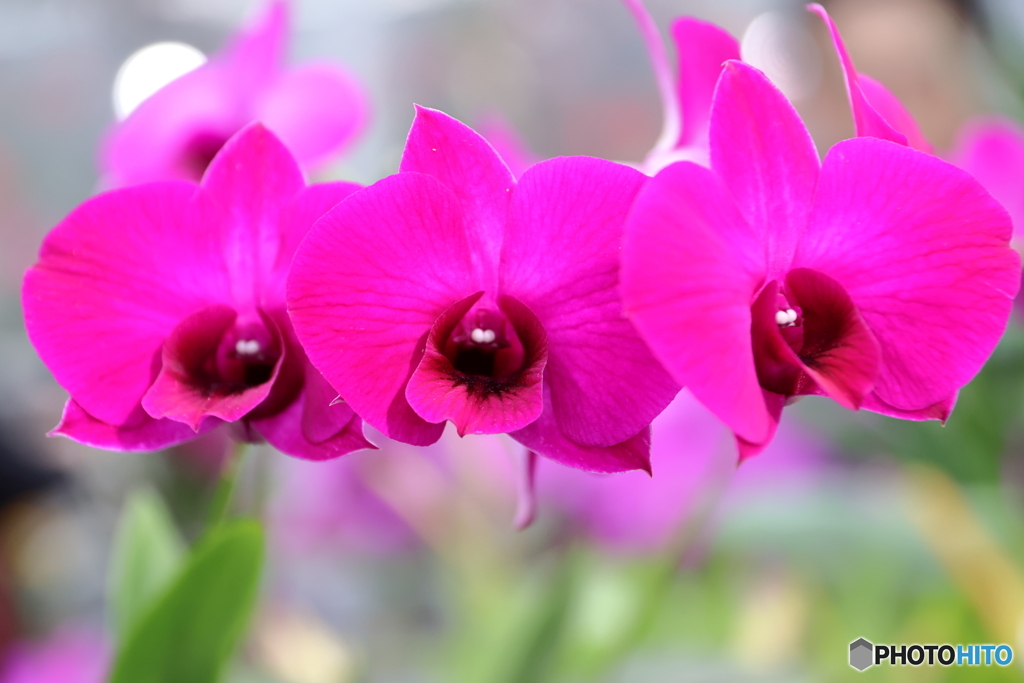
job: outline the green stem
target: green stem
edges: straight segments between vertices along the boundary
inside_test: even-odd
[[[233,445],[221,471],[221,475],[211,501],[207,521],[207,529],[212,529],[223,522],[227,514],[237,482],[243,459],[249,445],[243,441]]]

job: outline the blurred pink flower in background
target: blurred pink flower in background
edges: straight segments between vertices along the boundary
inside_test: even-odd
[[[362,436],[361,422],[347,405],[330,405],[336,394],[308,361],[295,337],[285,310],[284,283],[296,247],[314,221],[359,186],[342,182],[307,186],[294,159],[277,138],[258,123],[245,128],[218,153],[200,185],[178,181],[152,183],[108,192],[84,203],[55,228],[44,241],[38,263],[26,274],[22,297],[27,331],[41,358],[71,396],[56,432],[92,446],[118,450],[153,450],[184,442],[225,422],[236,423],[236,436],[246,440],[264,438],[286,454],[320,460],[370,446]]]
[[[811,4],[806,7],[819,16],[829,30],[843,73],[854,122],[856,136],[875,137],[911,147],[927,153],[933,152],[931,144],[923,135],[916,121],[906,108],[882,83],[871,77],[857,71],[847,51],[837,27],[822,5]]]
[[[655,552],[666,546],[687,523],[701,524],[703,516],[713,515],[720,500],[767,490],[782,496],[814,481],[827,467],[826,447],[796,423],[784,423],[772,444],[758,457],[744,461],[737,469],[737,451],[728,429],[685,388],[652,424],[652,477],[642,471],[605,475],[581,472],[548,462],[541,462],[536,476],[541,517],[556,511],[568,518],[568,522],[612,552]]]
[[[22,642],[13,644],[4,655],[4,662],[0,672],[0,683],[102,683],[106,678],[110,655],[107,645],[98,633],[88,629],[70,626],[64,626],[48,639],[42,642]]]
[[[678,70],[675,79],[659,29],[646,9],[642,0],[624,0],[640,28],[654,72],[663,107],[663,128],[658,140],[639,168],[650,176],[670,164],[684,159],[708,166],[708,125],[713,93],[725,61],[740,59],[740,43],[726,31],[712,24],[689,17],[682,17],[674,21],[671,30],[677,53]]]
[[[949,155],[950,161],[972,174],[1008,211],[1013,219],[1015,236],[1019,240],[1024,229],[1024,129],[1016,122],[1006,118],[993,116],[973,119],[964,124]]]
[[[390,453],[358,453],[324,462],[311,462],[289,458],[276,460],[275,466],[277,470],[275,495],[268,507],[267,518],[273,545],[286,553],[295,554],[327,548],[385,554],[407,549],[416,543],[416,535],[388,503],[383,501],[365,479],[366,457],[390,457]],[[390,451],[394,442],[381,440],[383,451]]]
[[[399,172],[353,195],[317,223],[296,254],[288,285],[289,313],[311,360],[366,422],[393,438],[420,446],[436,442],[450,419],[461,433],[507,433],[537,453],[576,467],[598,471],[646,469],[648,462],[647,426],[679,390],[623,317],[618,296],[618,254],[624,217],[645,176],[628,167],[588,157],[559,158],[527,169],[518,183],[490,145],[470,128],[440,112],[418,108]]]
[[[1020,257],[1007,246],[1012,227],[1005,211],[965,172],[932,156],[883,140],[863,136],[835,144],[821,164],[808,132],[793,107],[760,71],[736,61],[729,63],[716,90],[711,117],[711,169],[684,162],[665,168],[640,191],[627,223],[622,278],[625,310],[670,372],[737,434],[742,456],[752,455],[770,443],[786,401],[803,394],[827,395],[849,409],[864,408],[907,419],[946,419],[960,388],[976,375],[1002,336],[1020,280]]]
[[[368,121],[368,104],[362,87],[352,75],[335,64],[323,62],[306,63],[289,69],[283,66],[287,43],[289,5],[283,0],[271,0],[255,23],[233,37],[226,48],[212,56],[206,64],[176,79],[140,104],[127,118],[111,127],[102,146],[100,158],[103,186],[109,188],[157,180],[182,179],[198,181],[219,149],[238,131],[251,122],[260,121],[284,142],[304,170],[315,170],[351,144]]]

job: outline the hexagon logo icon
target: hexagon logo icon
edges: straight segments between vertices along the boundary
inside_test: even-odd
[[[862,637],[850,643],[849,662],[850,666],[862,672],[873,665],[873,644]]]

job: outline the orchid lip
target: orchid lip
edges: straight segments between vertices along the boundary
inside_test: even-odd
[[[784,282],[773,281],[763,289],[752,306],[752,327],[755,364],[762,388],[789,398],[797,395],[826,393],[848,407],[858,407],[872,387],[880,362],[877,344],[849,296],[839,283],[820,272],[808,269],[796,269],[787,274]]]
[[[546,332],[538,319],[524,304],[509,296],[500,297],[497,305],[481,291],[455,303],[438,318],[428,336],[425,352],[406,389],[406,397],[413,409],[428,422],[453,421],[460,433],[496,433],[517,430],[536,420],[543,408],[542,380],[548,354]]]
[[[242,418],[267,399],[280,373],[285,354],[280,330],[270,316],[262,313],[241,318],[231,307],[217,305],[201,310],[183,320],[165,342],[162,354],[162,368],[143,400],[143,406],[153,418],[166,417],[185,422],[196,429],[205,416],[211,415],[230,422]],[[289,387],[282,387],[275,394],[284,394]]]
[[[526,360],[523,345],[513,325],[500,309],[484,306],[472,307],[453,329],[442,351],[454,370],[453,379],[456,384],[465,384],[470,390],[485,393],[500,393],[506,385],[515,381]]]

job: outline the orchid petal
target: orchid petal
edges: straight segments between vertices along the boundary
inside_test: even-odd
[[[769,279],[779,279],[788,269],[799,236],[804,227],[819,172],[819,162],[813,141],[794,108],[780,91],[757,69],[738,61],[730,61],[724,71],[716,91],[710,126],[712,168],[724,181],[767,253]]]
[[[300,424],[303,440],[315,444],[323,442],[342,431],[350,421],[354,412],[346,403],[337,401],[337,393],[322,375],[308,360],[304,359],[305,371],[305,380],[302,392],[303,405]]]
[[[470,249],[463,217],[454,194],[432,177],[416,173],[398,173],[354,194],[330,211],[312,228],[296,254],[288,284],[288,305],[294,327],[312,363],[360,416],[389,437],[423,446],[439,439],[444,425],[426,422],[413,411],[405,397],[405,387],[422,356],[428,334],[435,320],[453,303],[476,291],[472,286]]]
[[[709,123],[714,91],[726,61],[740,59],[740,49],[738,41],[726,31],[713,24],[688,17],[676,19],[672,26],[672,35],[676,46],[679,72],[678,85],[678,94],[682,107],[682,131],[676,146],[696,146],[707,147],[709,140]]]
[[[515,330],[523,348],[523,368],[505,381],[459,373],[444,352],[444,346],[458,324],[484,293],[478,292],[454,304],[440,316],[431,329],[424,354],[406,389],[406,397],[415,412],[429,422],[439,423],[449,420],[455,424],[461,437],[468,433],[482,434],[503,433],[522,428],[538,418],[543,408],[542,379],[548,356],[548,345],[544,328],[530,309],[510,296],[501,297],[499,305]]]
[[[777,433],[782,411],[785,405],[786,397],[763,389],[763,402],[767,411],[769,424],[766,436],[760,442],[751,442],[736,434],[736,441],[738,453],[738,459],[741,463],[746,460],[762,453],[771,443]]]
[[[760,443],[768,436],[769,419],[755,369],[751,337],[751,304],[764,279],[764,258],[755,232],[739,212],[721,181],[711,171],[684,161],[664,169],[640,191],[627,221],[622,260],[621,288],[625,310],[649,346],[677,382],[688,387],[695,396],[734,431],[751,442]]]
[[[550,388],[545,382],[544,391],[544,410],[539,418],[524,428],[508,434],[515,440],[538,454],[567,466],[587,471],[608,473],[635,470],[642,470],[650,473],[650,426],[645,427],[640,433],[621,443],[607,447],[598,447],[581,445],[566,437],[559,428],[551,407]]]
[[[309,437],[309,432],[306,428],[306,417],[309,413],[308,402],[314,398],[312,392],[305,391],[284,410],[270,417],[251,421],[253,429],[276,449],[288,455],[307,460],[320,461],[333,459],[360,450],[366,449],[377,450],[375,446],[366,439],[362,430],[362,420],[346,405],[340,404],[333,407],[337,415],[348,417],[340,421],[341,426],[324,438],[315,440]]]
[[[515,183],[512,173],[486,140],[466,125],[442,112],[417,106],[415,119],[407,141],[400,168],[401,173],[412,172],[430,175],[447,187],[455,196],[462,210],[473,253],[479,289],[494,291],[493,277],[497,269],[508,205]]]
[[[68,399],[59,425],[50,432],[50,436],[63,436],[93,448],[124,452],[147,452],[156,451],[189,441],[197,437],[197,432],[187,425],[171,419],[153,419],[139,406],[122,425],[113,425],[99,420],[88,413],[73,399]],[[219,420],[210,417],[201,424],[198,433],[204,433],[221,424]]]
[[[246,127],[225,144],[210,165],[201,185],[204,208],[210,212],[210,220],[221,242],[231,273],[233,300],[240,309],[254,309],[267,303],[261,300],[265,291],[271,291],[279,297],[279,279],[269,288],[265,286],[266,274],[273,272],[279,261],[281,248],[284,241],[282,213],[305,187],[305,181],[293,156],[273,134],[257,122]]]
[[[937,420],[945,423],[951,414],[958,398],[958,391],[953,394],[925,408],[914,410],[902,410],[889,405],[873,394],[868,394],[861,408],[892,417],[914,421]]]
[[[364,128],[369,116],[369,106],[362,87],[356,78],[337,66],[329,63],[304,65],[284,72],[260,93],[253,106],[252,119],[260,121],[281,138],[284,143],[304,166],[315,168],[348,146]]]
[[[1010,213],[1016,234],[1024,234],[1024,128],[1010,119],[993,117],[973,120],[962,128],[949,160],[973,175]]]
[[[948,398],[975,375],[996,345],[1006,325],[1014,296],[1020,284],[1020,257],[1006,245],[1012,231],[1009,216],[974,179],[961,170],[930,155],[874,138],[858,138],[837,144],[826,157],[809,224],[792,265],[826,272],[844,287],[881,346],[883,366],[874,391],[879,399],[902,411],[917,411]]]
[[[663,108],[663,128],[653,152],[665,152],[678,146],[682,129],[682,114],[674,85],[672,72],[664,42],[657,25],[646,8],[642,0],[623,0],[633,16],[642,35],[658,88]]]
[[[907,136],[902,132],[896,130],[875,108],[862,88],[862,84],[836,25],[823,7],[817,4],[811,4],[806,7],[821,17],[830,32],[843,71],[857,135],[875,137],[904,145],[908,144]],[[869,87],[877,102],[883,105],[893,114],[892,101],[896,99],[876,81],[872,81]],[[905,112],[900,104],[899,109]],[[879,92],[879,86],[884,93]],[[906,118],[901,121],[906,124]]]
[[[639,189],[648,178],[633,169],[599,159],[578,157],[554,159],[537,164],[524,174],[513,197],[502,255],[501,290],[524,302],[541,321],[548,336],[550,351],[546,375],[551,388],[552,409],[561,431],[569,438],[587,446],[613,446],[635,435],[666,407],[679,388],[651,353],[623,313],[618,290],[620,245],[625,218]]]
[[[168,182],[114,191],[89,200],[74,211],[48,235],[41,249],[39,262],[26,273],[23,289],[23,306],[28,336],[57,380],[89,414],[108,424],[119,425],[135,410],[160,368],[159,353],[164,340],[183,317],[214,303],[230,304],[230,292],[223,256],[209,234],[208,226],[189,212],[196,186],[186,183]]]
[[[229,45],[210,59],[215,65],[223,65],[230,71],[237,86],[247,92],[253,92],[264,86],[272,77],[284,60],[287,38],[290,27],[289,7],[286,0],[269,0],[249,25],[233,36]]]
[[[910,147],[931,154],[934,150],[931,144],[921,131],[918,123],[898,98],[893,94],[881,83],[868,75],[861,73],[858,78],[862,91],[870,104],[895,130],[906,137]]]

